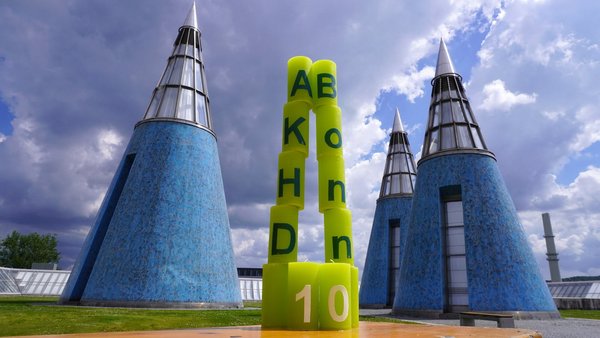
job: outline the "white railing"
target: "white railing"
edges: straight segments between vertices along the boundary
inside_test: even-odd
[[[16,269],[0,267],[0,294],[7,295],[28,295],[51,296],[61,296],[71,271],[55,270],[46,270]],[[262,300],[262,278],[254,278],[240,277],[239,281],[242,300],[258,301]]]
[[[61,295],[71,271],[53,270],[43,270],[21,269],[4,268],[0,267],[0,293],[7,294],[35,295],[44,296],[57,296]]]
[[[258,301],[262,300],[262,278],[256,278],[240,277],[239,280],[242,300],[247,301]]]

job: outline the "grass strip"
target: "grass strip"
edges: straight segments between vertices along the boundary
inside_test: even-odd
[[[155,330],[250,325],[256,325],[261,323],[261,310],[169,310],[77,307],[65,306],[54,306],[58,298],[28,297],[0,297],[0,336],[102,332]]]

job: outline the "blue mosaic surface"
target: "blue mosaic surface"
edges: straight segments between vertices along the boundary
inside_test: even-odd
[[[156,121],[141,124],[137,126],[97,217],[96,223],[90,232],[60,301],[77,300],[79,291],[82,301],[225,303],[242,303],[231,242],[229,224],[216,141],[213,135],[202,129],[182,123]],[[111,196],[119,185],[119,179],[132,153],[135,157],[119,198],[113,198],[114,212],[108,224],[103,218],[111,204]],[[104,225],[106,234],[99,247],[97,238]],[[95,252],[98,252],[96,262],[84,259]],[[84,277],[86,269],[91,270],[87,284]]]
[[[398,220],[400,224],[400,252],[402,253],[405,246],[412,202],[412,197],[392,197],[378,200],[375,212],[367,254],[363,270],[359,298],[359,306],[385,306],[388,298],[389,281],[390,220]]]
[[[548,311],[555,312],[556,308],[546,285],[542,278],[511,198],[493,158],[478,154],[455,154],[432,158],[419,165],[416,187],[413,197],[413,211],[408,232],[409,240],[406,245],[400,276],[400,283],[394,303],[394,310],[419,310],[442,311],[444,307],[444,272],[442,252],[442,240],[440,188],[460,184],[462,192],[465,232],[469,301],[470,309],[481,311]]]

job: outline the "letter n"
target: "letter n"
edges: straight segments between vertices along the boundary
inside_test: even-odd
[[[339,250],[340,242],[345,242],[346,246],[346,258],[350,259],[351,257],[352,259],[351,246],[351,241],[349,237],[347,236],[334,236],[332,237],[333,259],[339,259]]]
[[[336,186],[339,186],[341,190],[341,201],[345,203],[345,187],[344,182],[340,181],[330,180],[328,182],[328,200],[330,201],[334,201],[335,199],[335,195],[334,190]]]

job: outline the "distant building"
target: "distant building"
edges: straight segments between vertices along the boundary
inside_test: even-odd
[[[398,287],[393,307],[393,313],[438,317],[467,310],[491,312],[512,312],[519,318],[558,318],[559,314],[540,272],[511,198],[498,169],[494,155],[487,147],[466,95],[461,76],[456,73],[443,39],[440,46],[429,111],[429,115],[417,177],[405,247],[402,256]]]
[[[144,116],[136,125],[131,139],[100,209],[95,223],[89,233],[60,300],[64,304],[140,307],[241,307],[242,303],[232,248],[229,223],[215,133],[212,128],[200,37],[194,4],[176,38],[173,51]]]
[[[366,259],[363,271],[359,299],[359,305],[363,308],[379,308],[392,306],[396,290],[402,254],[405,245],[416,175],[416,167],[406,132],[403,127],[398,109],[396,109],[392,132],[390,138],[387,157],[382,180],[379,198],[377,202]]]

